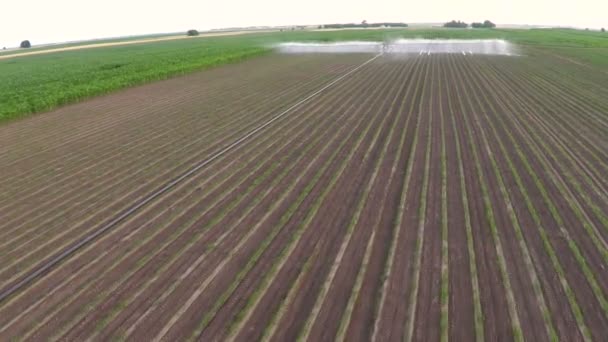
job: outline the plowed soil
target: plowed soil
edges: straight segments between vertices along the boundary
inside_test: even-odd
[[[369,55],[272,55],[123,91],[0,126],[0,289],[7,289],[76,241],[86,237],[125,209],[280,114],[285,114],[144,206],[42,276],[0,302],[0,340],[214,340],[416,340],[603,340],[608,320],[608,90],[593,77],[595,70],[538,52],[518,57],[436,54]]]

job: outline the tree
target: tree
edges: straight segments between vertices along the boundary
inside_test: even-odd
[[[467,28],[468,26],[468,24],[464,22],[452,20],[452,21],[449,22],[444,24],[444,27],[449,28]]]
[[[605,32],[605,28],[601,28],[601,32]]]
[[[482,23],[478,22],[471,23],[471,27],[476,28],[495,28],[496,26],[495,24],[488,20],[486,20]]]
[[[323,28],[328,29],[356,28],[377,27],[383,27],[381,26],[390,27],[408,27],[407,23],[392,23],[388,22],[376,23],[369,23],[366,21],[364,21],[360,24],[351,23],[343,24],[327,24],[323,25]]]
[[[198,36],[199,34],[200,33],[196,30],[193,29],[189,30],[187,32],[188,37],[189,36]]]
[[[20,47],[23,48],[30,48],[31,46],[31,44],[29,40],[25,40],[21,42]]]

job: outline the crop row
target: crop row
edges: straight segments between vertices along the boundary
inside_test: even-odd
[[[558,73],[538,57],[501,57],[448,55],[380,57],[303,104],[253,138],[178,185],[22,292],[0,304],[0,337],[42,338],[67,340],[102,339],[187,340],[523,340],[600,340],[608,323],[608,218],[605,138],[607,101],[600,96],[604,90],[582,89],[568,90],[567,81],[584,84],[569,73]],[[139,195],[135,194],[167,179],[169,169],[183,170],[243,132],[284,109],[317,87],[372,56],[316,56],[302,65],[285,62],[293,76],[271,75],[265,82],[274,93],[266,96],[245,87],[231,95],[235,102],[214,99],[232,92],[221,86],[199,104],[227,114],[199,133],[179,125],[155,127],[155,120],[140,134],[131,130],[134,150],[151,156],[111,166],[111,154],[121,150],[107,139],[94,148],[105,158],[95,161],[77,153],[65,155],[72,165],[103,169],[92,185],[73,188],[79,181],[53,174],[56,187],[24,216],[10,201],[0,202],[12,221],[0,231],[10,242],[2,245],[3,271],[8,283]],[[179,139],[164,141],[173,149],[201,136],[201,142],[184,148],[180,154],[155,164],[164,151],[162,145],[147,146],[165,127],[185,135]],[[62,218],[66,223],[81,216],[80,225],[39,225],[45,217],[81,199],[89,204]],[[43,182],[46,168],[60,161],[50,156],[30,180]],[[96,136],[74,132],[70,145]],[[194,108],[194,89],[184,100],[183,109]],[[147,160],[150,171],[139,178],[136,167]],[[306,77],[307,81],[285,88],[291,77]],[[184,115],[182,125],[196,125],[196,115]],[[10,156],[17,172],[22,157]],[[100,208],[83,217],[97,202]],[[138,183],[153,174],[154,181]],[[126,188],[113,197],[107,193]]]
[[[299,72],[275,83],[270,83],[268,92],[273,94],[274,100],[268,95],[269,103],[258,103],[255,96],[238,106],[234,104],[229,108],[222,106],[215,109],[220,113],[218,120],[202,123],[206,125],[214,123],[215,129],[204,127],[183,133],[183,126],[197,126],[198,110],[181,118],[156,118],[152,112],[152,121],[145,117],[142,124],[128,125],[123,137],[106,142],[102,139],[104,132],[98,132],[95,126],[90,137],[77,139],[91,139],[80,143],[89,147],[81,149],[72,147],[59,155],[53,149],[48,155],[53,164],[41,166],[41,176],[27,180],[26,185],[17,190],[3,208],[2,243],[1,247],[3,284],[15,278],[24,272],[32,265],[85,233],[97,224],[185,169],[212,151],[226,144],[280,109],[283,101],[291,101],[302,93],[318,87],[321,82],[325,82],[336,67],[326,63],[328,69],[317,67],[319,61],[312,61],[308,66],[304,65],[298,69],[317,68],[322,70],[312,74],[310,81],[296,82],[302,78]],[[145,137],[131,148],[131,136],[138,133]],[[14,174],[14,183],[19,183],[20,173],[7,171],[7,176]],[[50,173],[58,167],[67,168],[55,177]],[[223,86],[223,93],[230,94],[230,88]],[[273,87],[286,88],[277,94]],[[109,115],[103,120],[112,121],[117,120]],[[337,67],[347,71],[348,64]],[[155,131],[143,130],[146,125]],[[27,160],[42,159],[39,155]],[[287,69],[294,69],[290,62]]]

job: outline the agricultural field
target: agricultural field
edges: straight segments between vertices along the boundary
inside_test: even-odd
[[[608,77],[603,64],[579,57],[576,49],[521,43],[521,57],[468,54],[282,54],[251,50],[264,55],[241,62],[120,91],[0,126],[0,340],[263,340],[284,341],[301,340],[390,341],[603,340],[608,330]],[[300,40],[318,40],[318,33],[303,32]],[[589,47],[601,57],[606,49],[600,44]]]
[[[401,38],[445,39],[502,39],[528,47],[540,47],[547,51],[596,67],[608,69],[608,34],[561,29],[514,30],[510,29],[428,29],[411,28],[405,29],[271,32],[253,33],[242,35],[219,37],[204,37],[98,48],[68,51],[38,55],[10,57],[0,53],[0,122],[18,119],[92,97],[110,93],[122,89],[231,63],[238,62],[272,52],[273,45],[281,42],[302,41],[328,42],[350,40],[388,41]],[[90,43],[108,43],[136,38],[101,40]]]

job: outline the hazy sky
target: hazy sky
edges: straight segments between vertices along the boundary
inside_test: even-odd
[[[457,18],[468,22],[489,19],[499,24],[525,24],[573,26],[595,28],[608,27],[608,0],[422,0],[418,1],[396,0],[234,0],[230,1],[186,0],[155,1],[147,0],[0,0],[0,46],[17,46],[22,39],[29,39],[34,44],[116,36],[179,31],[195,28],[200,30],[226,27],[264,25],[315,24],[342,22],[378,21],[421,22],[442,22]]]

